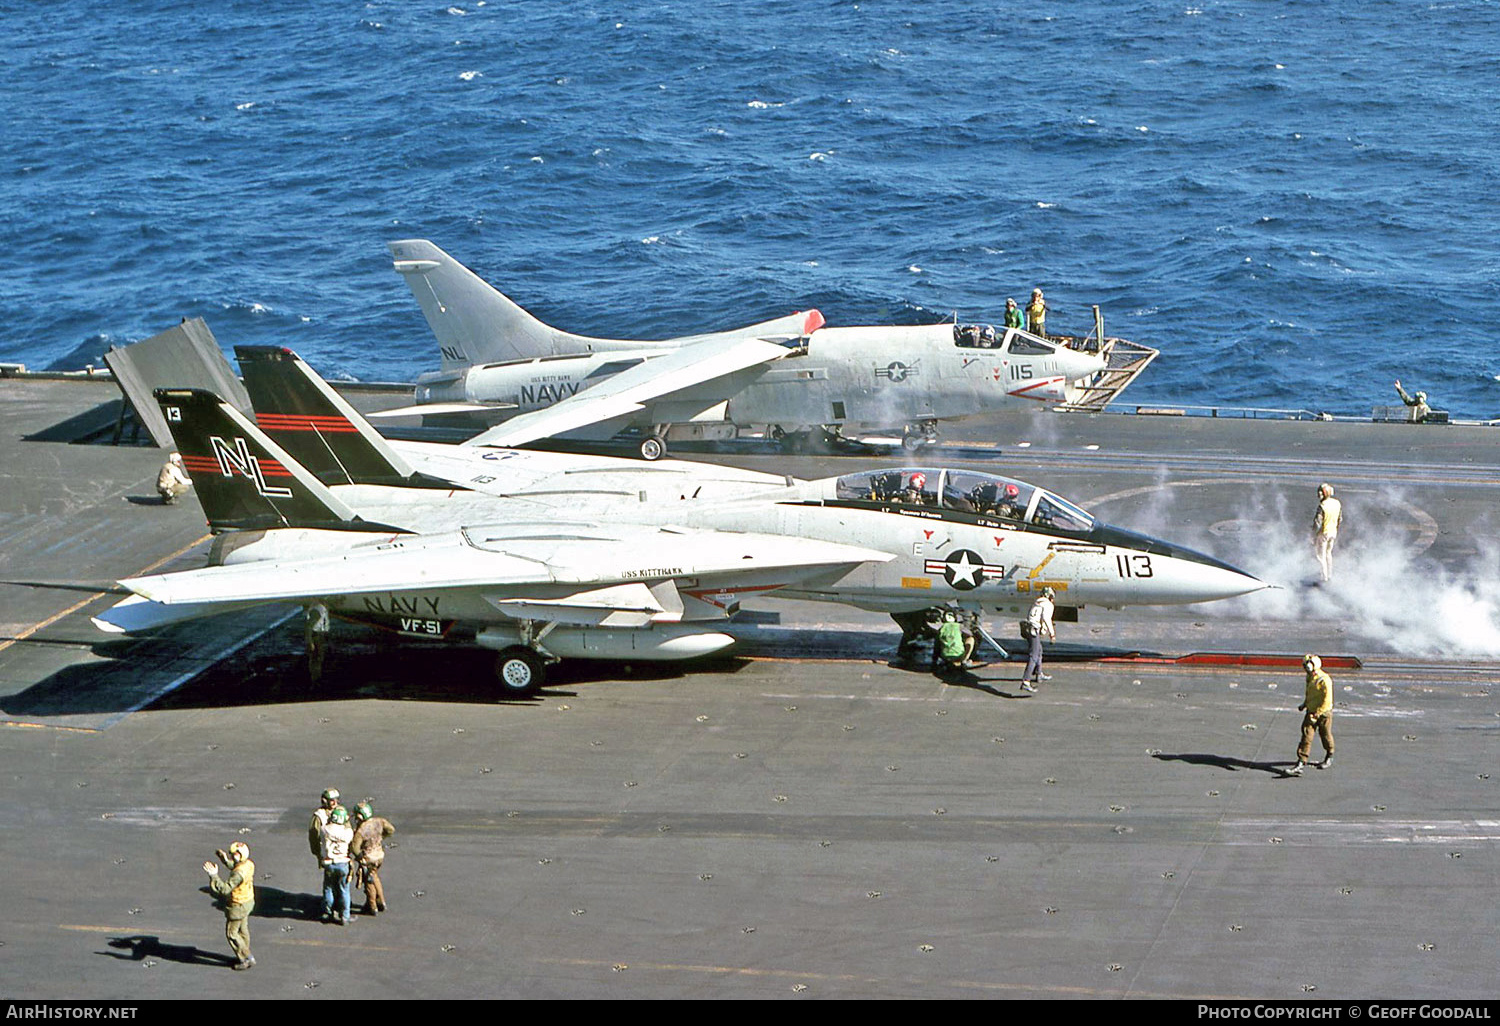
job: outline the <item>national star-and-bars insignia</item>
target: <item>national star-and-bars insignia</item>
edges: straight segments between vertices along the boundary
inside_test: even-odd
[[[942,560],[930,559],[925,561],[924,571],[929,574],[942,574],[947,584],[957,590],[971,590],[978,587],[986,579],[999,579],[1004,577],[1006,572],[1003,565],[988,563],[977,553],[966,549],[956,549]]]
[[[898,361],[894,361],[884,367],[878,366],[874,368],[876,378],[886,378],[893,382],[900,382],[919,373],[920,358],[908,364]]]

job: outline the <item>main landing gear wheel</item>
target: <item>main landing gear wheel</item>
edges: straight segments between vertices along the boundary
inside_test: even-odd
[[[914,453],[923,447],[936,445],[939,441],[936,422],[931,420],[922,421],[919,425],[909,425],[904,432],[901,443],[903,450],[908,453]]]
[[[660,437],[653,434],[643,439],[639,446],[639,453],[642,459],[649,461],[659,460],[666,452],[666,442]]]
[[[495,676],[505,697],[517,698],[530,697],[542,686],[545,676],[545,666],[540,656],[534,650],[521,646],[512,646],[501,651],[495,660]]]

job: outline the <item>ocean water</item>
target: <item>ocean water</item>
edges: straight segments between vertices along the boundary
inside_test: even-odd
[[[204,316],[221,342],[290,345],[328,376],[402,381],[436,365],[435,343],[383,245],[394,238],[429,237],[550,324],[595,335],[652,338],[724,328],[816,305],[834,325],[1000,318],[1005,298],[1045,288],[1053,330],[1087,331],[1097,302],[1111,332],[1163,350],[1128,396],[1137,401],[1299,408],[1354,414],[1393,400],[1396,376],[1461,417],[1500,417],[1500,216],[1500,6],[1493,2],[995,2],[523,3],[479,2],[34,4],[0,0],[8,41],[0,51],[0,359],[70,369],[191,316]]]

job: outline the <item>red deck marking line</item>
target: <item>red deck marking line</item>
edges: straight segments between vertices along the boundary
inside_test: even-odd
[[[1101,657],[1098,661],[1128,663],[1215,666],[1268,667],[1301,669],[1302,658],[1300,654],[1230,653],[1193,653],[1176,657],[1157,657],[1134,655]],[[1320,657],[1324,668],[1345,669],[1360,669],[1364,665],[1357,656],[1332,655]]]
[[[1300,668],[1302,664],[1302,654],[1215,653],[1194,653],[1178,658],[1177,663],[1185,665],[1266,666]],[[1359,657],[1351,656],[1330,655],[1320,657],[1324,668],[1359,669],[1363,664]]]

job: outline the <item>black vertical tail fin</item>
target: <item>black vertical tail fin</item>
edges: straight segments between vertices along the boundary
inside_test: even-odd
[[[259,427],[325,484],[373,484],[399,486],[419,483],[413,470],[365,418],[290,349],[270,346],[235,346],[235,350]]]
[[[358,519],[353,511],[292,457],[235,409],[212,392],[198,389],[158,389],[153,392],[173,436],[210,525],[213,531],[283,527],[343,528],[353,525]]]

